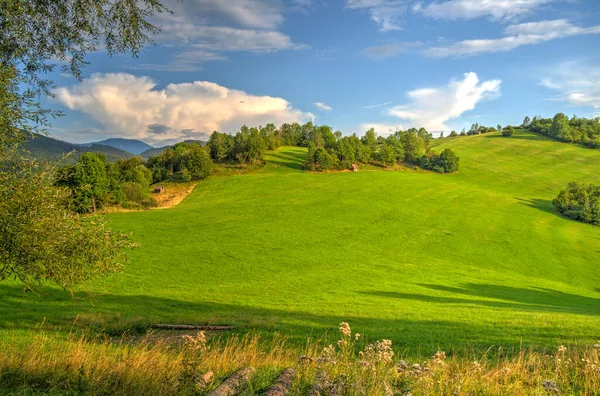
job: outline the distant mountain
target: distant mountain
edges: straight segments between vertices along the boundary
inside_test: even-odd
[[[89,143],[87,144],[82,144],[82,146],[89,147],[95,144],[98,145],[108,146],[125,151],[138,155],[145,151],[153,148],[154,147],[142,141],[129,139],[119,138],[111,138],[102,141]]]
[[[31,157],[42,160],[49,160],[56,161],[60,160],[67,154],[73,152],[73,154],[65,159],[65,163],[74,163],[82,153],[91,152],[104,153],[109,161],[114,161],[123,158],[132,158],[134,154],[120,149],[105,145],[97,144],[90,144],[85,146],[77,145],[35,133],[33,138],[28,140],[25,146],[30,153]]]
[[[169,146],[165,146],[156,148],[152,148],[145,151],[139,154],[142,158],[147,159],[153,156],[159,155],[160,154],[167,148],[174,147],[171,145],[167,145]],[[198,140],[185,140],[184,143],[188,143],[189,144],[194,143],[198,143],[205,146],[206,142]]]

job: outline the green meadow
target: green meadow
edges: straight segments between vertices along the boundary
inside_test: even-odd
[[[309,173],[302,170],[306,149],[286,147],[268,154],[266,168],[251,174],[210,178],[202,183],[176,208],[114,214],[109,217],[112,229],[130,233],[140,246],[130,253],[131,261],[122,272],[86,286],[93,298],[75,299],[60,289],[42,288],[39,295],[24,293],[18,284],[0,284],[0,329],[26,335],[40,327],[63,334],[74,328],[88,328],[116,335],[124,331],[143,332],[155,323],[234,325],[239,332],[283,333],[300,342],[328,334],[336,338],[338,324],[344,321],[369,339],[391,339],[394,345],[412,354],[451,349],[484,350],[491,345],[547,347],[592,343],[600,339],[600,228],[563,218],[553,210],[552,199],[571,181],[600,184],[600,151],[554,141],[519,129],[511,139],[496,133],[435,141],[436,151],[450,146],[460,157],[460,172],[446,175],[417,170],[386,170],[372,166],[358,172]]]

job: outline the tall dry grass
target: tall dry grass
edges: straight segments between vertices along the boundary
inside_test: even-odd
[[[22,334],[10,333],[0,339],[0,394],[95,394],[118,395],[182,395],[205,394],[216,387],[231,374],[239,369],[250,366],[256,368],[256,374],[245,390],[244,394],[261,394],[284,367],[295,367],[297,372],[291,394],[306,394],[318,390],[321,395],[593,395],[600,395],[600,344],[574,348],[557,347],[551,354],[523,348],[509,353],[494,348],[478,356],[469,353],[451,356],[440,350],[433,356],[417,361],[409,361],[396,354],[390,341],[384,340],[362,346],[360,334],[352,333],[348,324],[340,325],[340,338],[336,345],[321,345],[321,341],[308,341],[305,346],[288,345],[285,338],[277,336],[267,339],[254,335],[220,337],[203,333],[176,337],[179,343],[158,334],[150,334],[139,340],[95,338],[88,335],[57,338],[52,333],[39,332],[23,343]],[[317,389],[314,385],[316,381],[322,385]]]

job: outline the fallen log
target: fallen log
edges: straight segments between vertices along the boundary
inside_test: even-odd
[[[150,326],[155,329],[172,330],[193,330],[216,331],[224,331],[233,330],[233,326],[223,326],[201,325],[190,325],[168,324],[158,324]]]
[[[233,396],[239,394],[249,381],[254,374],[255,370],[253,367],[248,367],[238,371],[225,380],[221,385],[214,390],[207,395],[209,396]]]
[[[321,370],[316,373],[315,382],[310,389],[308,393],[309,396],[320,396],[323,394],[327,393],[326,390],[328,386],[329,376],[327,372]]]
[[[265,396],[283,396],[287,395],[290,391],[292,386],[293,380],[296,375],[296,370],[292,368],[285,368],[281,373],[271,387],[266,391]]]

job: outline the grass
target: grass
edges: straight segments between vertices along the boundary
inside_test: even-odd
[[[500,349],[481,354],[471,354],[467,357],[448,356],[441,351],[423,361],[407,361],[404,356],[392,352],[389,340],[366,345],[344,324],[340,325],[340,338],[336,344],[325,347],[319,341],[309,340],[304,347],[290,347],[285,338],[275,337],[267,341],[256,335],[207,338],[203,332],[183,338],[177,347],[152,339],[152,333],[133,345],[125,339],[115,341],[85,337],[70,337],[66,340],[59,340],[40,331],[34,334],[25,347],[4,334],[0,341],[0,395],[33,394],[79,395],[86,394],[137,395],[194,395],[205,394],[216,388],[229,376],[242,368],[251,367],[256,369],[256,373],[242,390],[241,395],[263,394],[284,367],[295,369],[292,379],[291,395],[307,394],[316,382],[321,384],[321,394],[336,395],[433,395],[509,395],[573,394],[582,395],[597,395],[600,388],[600,345],[572,349],[561,346],[546,354],[522,348],[515,354],[506,354]]]
[[[236,332],[253,332],[271,339],[283,333],[293,345],[303,345],[308,337],[336,337],[339,322],[350,321],[369,340],[388,338],[407,357],[431,356],[438,350],[465,354],[485,352],[493,344],[510,350],[555,348],[561,344],[576,348],[595,343],[600,336],[600,228],[571,221],[554,212],[551,201],[569,181],[600,183],[600,152],[550,140],[519,129],[513,137],[505,138],[496,133],[438,141],[436,149],[451,147],[461,158],[460,172],[446,176],[410,169],[388,171],[371,167],[363,171],[320,174],[302,172],[305,149],[287,147],[269,154],[267,167],[255,173],[211,178],[198,184],[193,192],[178,206],[172,209],[110,214],[111,227],[131,233],[141,246],[130,254],[132,260],[123,273],[86,286],[95,298],[73,301],[66,292],[44,287],[41,297],[21,293],[19,284],[0,284],[0,333],[28,342],[35,326],[45,320],[46,331],[63,340],[73,327],[119,336],[124,330],[142,333],[153,323],[226,324],[237,326]]]

